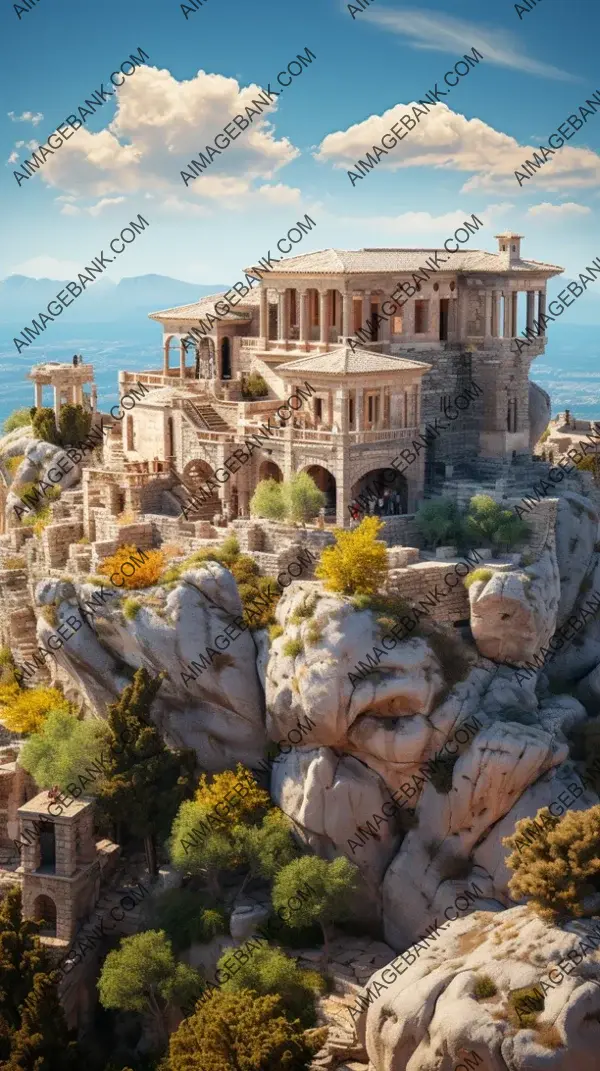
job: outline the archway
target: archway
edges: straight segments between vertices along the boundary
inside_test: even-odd
[[[371,513],[382,516],[390,516],[403,514],[407,512],[408,497],[408,486],[405,477],[393,468],[380,468],[369,471],[359,478],[351,488],[351,497],[350,506],[355,508],[356,513],[362,515]]]
[[[39,895],[35,900],[33,906],[33,918],[41,924],[40,931],[40,935],[45,936],[56,936],[56,906],[53,900],[47,895]]]
[[[263,461],[260,466],[259,471],[259,480],[273,479],[278,483],[283,481],[283,474],[279,466],[274,461]]]
[[[221,344],[221,380],[231,379],[231,350],[230,339],[227,337],[223,337]]]
[[[189,514],[204,519],[212,519],[215,514],[221,511],[220,501],[217,493],[211,489],[206,489],[206,483],[209,479],[215,481],[214,471],[207,462],[201,459],[194,459],[187,464],[183,472],[182,482],[190,491],[191,495],[196,495],[195,502],[186,503],[186,509]]]
[[[336,513],[336,480],[332,473],[321,465],[311,465],[306,470],[308,475],[312,477],[316,485],[326,495],[325,510],[326,513]]]

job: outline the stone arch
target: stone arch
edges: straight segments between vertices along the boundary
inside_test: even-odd
[[[273,479],[278,483],[283,482],[283,473],[279,466],[274,461],[266,460],[260,464],[259,471],[259,480]]]
[[[331,513],[336,511],[336,502],[337,486],[335,477],[328,469],[319,464],[312,464],[304,467],[302,471],[306,471],[312,478],[319,489],[324,492],[326,497],[325,510],[326,514]]]
[[[399,513],[403,514],[407,512],[408,498],[408,485],[405,477],[394,468],[386,467],[368,470],[357,478],[351,489],[351,505],[357,505],[358,513],[363,514],[372,512],[379,515],[395,515]],[[383,508],[378,504],[383,497],[384,503]],[[386,508],[389,512],[385,513]]]
[[[220,501],[217,492],[211,489],[207,489],[206,484],[209,479],[216,483],[214,471],[208,462],[202,459],[198,458],[188,462],[183,471],[183,484],[190,489],[191,494],[196,493],[196,506],[192,503],[186,506],[188,513],[204,519],[212,519],[215,514],[221,511]]]
[[[36,897],[33,904],[33,916],[35,920],[41,923],[40,934],[44,936],[56,936],[57,914],[56,905],[53,899],[47,895],[41,894]]]
[[[173,334],[169,334],[164,337],[163,342],[164,364],[165,370],[171,368],[171,344],[175,339],[179,346],[180,340],[179,335]]]

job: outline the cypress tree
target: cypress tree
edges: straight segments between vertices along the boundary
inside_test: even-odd
[[[21,1026],[13,1037],[10,1058],[6,1065],[6,1071],[79,1071],[78,1045],[70,1036],[58,996],[55,973],[49,974],[38,973],[35,977],[33,987],[26,999],[22,1009]]]

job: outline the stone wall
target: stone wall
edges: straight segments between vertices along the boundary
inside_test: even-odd
[[[380,518],[384,521],[384,527],[379,536],[390,548],[398,545],[406,547],[418,547],[423,546],[423,541],[415,522],[415,514],[407,514],[403,515]]]
[[[66,564],[69,553],[70,543],[76,543],[83,535],[83,522],[78,521],[64,521],[46,526],[42,535],[42,545],[46,564],[49,569],[58,568]]]

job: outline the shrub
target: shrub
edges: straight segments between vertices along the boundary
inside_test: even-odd
[[[56,689],[47,687],[35,687],[21,690],[17,684],[8,684],[0,687],[0,717],[3,723],[9,730],[19,733],[35,733],[41,729],[50,711],[69,714],[72,708],[62,693]]]
[[[254,516],[261,517],[274,521],[282,521],[287,513],[282,491],[282,485],[273,479],[269,478],[258,483],[250,502],[250,513]]]
[[[309,643],[314,645],[318,644],[321,640],[323,636],[323,631],[313,622],[308,629],[306,637]]]
[[[545,1002],[544,997],[536,987],[530,986],[517,989],[509,993],[509,1020],[513,1026],[522,1029],[533,1029],[537,1024],[538,1014],[544,1010]]]
[[[232,574],[237,584],[247,583],[260,573],[258,564],[251,556],[245,555],[241,555],[233,561],[229,567]]]
[[[117,515],[116,520],[119,527],[129,525],[136,523],[139,519],[138,515],[131,509],[127,509],[122,511]]]
[[[473,994],[476,1000],[484,1000],[495,996],[498,992],[497,986],[493,981],[490,976],[486,974],[476,976],[473,990]]]
[[[142,607],[142,603],[141,600],[129,597],[124,600],[122,606],[123,614],[127,620],[131,621],[135,619]]]
[[[133,545],[120,546],[114,554],[106,558],[98,567],[103,579],[117,573],[122,576],[124,582],[123,587],[129,589],[137,589],[152,586],[156,584],[165,567],[165,560],[163,552],[159,550],[144,551],[144,560],[140,565],[141,552]],[[135,571],[132,575],[127,576],[121,572],[121,566],[128,562],[135,566]],[[133,555],[135,560],[131,561]]]
[[[419,508],[415,517],[415,522],[427,545],[434,548],[440,545],[460,543],[462,536],[461,514],[458,506],[454,500],[445,498],[440,498],[423,503]]]
[[[317,596],[313,595],[309,595],[296,609],[289,619],[290,623],[298,625],[302,623],[305,620],[309,619],[313,616],[318,600]]]
[[[13,411],[5,420],[3,426],[3,434],[7,434],[14,430],[31,425],[31,412],[29,408],[21,408]]]
[[[246,376],[242,376],[242,396],[246,399],[262,398],[268,395],[268,385],[263,376],[259,372],[253,371]]]
[[[474,570],[463,578],[463,584],[468,590],[474,583],[479,581],[486,582],[494,575],[494,570],[487,568],[479,568]]]
[[[279,995],[287,1017],[293,1021],[298,1019],[304,1028],[314,1026],[316,1022],[316,997],[325,991],[325,981],[317,972],[301,970],[296,961],[284,953],[282,949],[264,946],[255,950],[246,963],[241,965],[235,976],[225,982],[222,987],[224,992],[238,992],[243,989],[251,990],[259,995],[274,993]],[[224,964],[233,951],[226,948],[217,965],[217,970],[226,971]]]
[[[57,607],[53,604],[42,605],[40,609],[39,614],[48,625],[55,629],[58,624],[58,614]]]
[[[92,421],[92,413],[86,410],[81,405],[68,403],[61,406],[59,417],[59,433],[60,441],[63,446],[82,443],[88,436]]]
[[[539,439],[539,443],[544,443],[548,438],[550,435],[550,429],[548,426],[542,433]]]
[[[105,720],[94,718],[80,721],[71,713],[55,708],[49,712],[39,730],[31,735],[24,744],[19,757],[19,764],[31,774],[40,789],[47,789],[56,784],[63,791],[85,773],[86,766],[101,758],[102,751],[110,742],[110,732]],[[95,795],[99,790],[99,781],[92,776],[85,790],[86,795]]]
[[[298,638],[290,639],[285,642],[283,646],[283,655],[287,657],[296,657],[303,653],[304,647],[302,640]]]
[[[277,604],[282,593],[274,585],[274,579],[270,577],[259,577],[253,578],[253,583],[240,584],[238,589],[244,610],[244,615],[249,621],[251,630],[267,628],[274,622],[274,615]]]
[[[216,936],[227,932],[226,916],[221,909],[210,905],[210,901],[196,890],[185,888],[173,888],[162,893],[151,909],[151,929],[164,930],[176,953],[183,951],[195,943],[206,943]]]
[[[542,917],[554,921],[561,913],[583,918],[587,913],[583,903],[584,898],[598,891],[600,876],[600,804],[583,811],[569,811],[558,820],[551,815],[548,808],[541,808],[534,820],[527,818],[516,823],[514,835],[504,838],[503,844],[512,850],[505,863],[514,873],[509,883],[509,890],[514,899],[530,898],[531,907]]]
[[[225,564],[236,559],[240,553],[240,548],[239,541],[236,535],[232,533],[224,539],[218,550],[220,560]]]
[[[325,504],[327,496],[316,486],[315,482],[307,472],[295,474],[289,481],[283,481],[282,492],[286,517],[293,522],[305,524],[314,518]]]
[[[272,642],[283,634],[284,630],[282,626],[276,623],[270,626],[269,631],[269,635],[271,642]]]
[[[195,794],[195,801],[218,815],[223,808],[227,813],[223,820],[229,828],[240,822],[259,821],[271,804],[269,793],[260,787],[252,774],[239,762],[235,771],[228,770],[212,775],[210,781],[206,773],[201,775]],[[235,786],[241,783],[248,791],[243,797],[234,792]]]
[[[340,529],[335,530],[336,544],[323,550],[320,561],[315,571],[315,575],[324,581],[326,589],[348,595],[371,595],[383,584],[387,574],[387,553],[385,543],[376,538],[384,523],[374,516],[364,518],[358,527],[351,531]]]
[[[60,437],[56,425],[54,410],[48,407],[41,407],[37,408],[33,407],[30,411],[31,415],[31,421],[34,433],[37,438],[55,445],[60,445]]]
[[[16,455],[5,460],[5,466],[7,470],[11,477],[13,477],[24,459],[24,455]]]
[[[471,498],[464,524],[465,531],[475,545],[491,547],[495,556],[503,549],[510,550],[526,540],[530,533],[530,528],[513,510],[504,508],[489,495],[481,494]]]
[[[3,568],[9,570],[24,569],[26,566],[26,559],[22,556],[18,555],[16,556],[11,556],[4,559]]]

